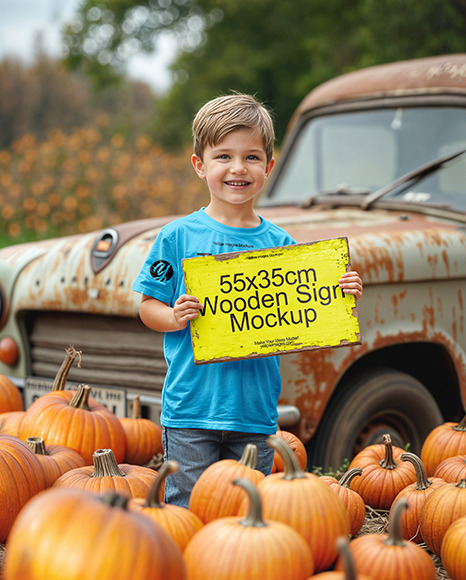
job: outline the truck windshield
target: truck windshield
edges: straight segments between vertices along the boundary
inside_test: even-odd
[[[402,176],[435,159],[466,149],[466,110],[458,107],[412,107],[362,111],[311,118],[302,128],[291,149],[283,160],[279,175],[272,189],[267,192],[268,199],[276,203],[302,203],[317,195],[336,194],[368,194],[382,188]],[[426,177],[386,194],[384,200],[396,198],[405,202],[445,205],[466,212],[466,155],[462,155]]]

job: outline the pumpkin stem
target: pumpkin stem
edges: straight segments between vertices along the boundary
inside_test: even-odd
[[[161,500],[161,487],[167,476],[179,470],[179,465],[176,461],[168,460],[163,462],[153,483],[147,495],[144,505],[144,507],[157,508],[163,508],[165,504]]]
[[[108,506],[119,508],[125,510],[127,510],[128,503],[130,498],[127,496],[114,492],[109,492],[97,497]]]
[[[140,397],[137,393],[134,397],[133,401],[132,412],[132,418],[137,419],[138,419],[142,418],[141,411]]]
[[[361,475],[363,471],[362,468],[356,467],[350,469],[343,474],[338,482],[340,485],[346,488],[350,489],[350,485],[353,478]]]
[[[458,483],[456,486],[456,487],[466,489],[466,479],[462,478]]]
[[[278,452],[284,463],[284,472],[283,479],[288,480],[292,480],[300,478],[305,478],[306,476],[298,464],[296,457],[288,443],[281,438],[275,435],[270,435],[267,440],[267,444]]]
[[[91,386],[82,384],[78,386],[76,391],[73,397],[69,403],[69,406],[72,407],[87,410],[89,411],[90,409],[88,402],[91,390]]]
[[[242,465],[255,469],[257,464],[258,452],[257,445],[248,443],[245,448],[241,457],[238,462]]]
[[[79,369],[81,365],[81,358],[82,352],[76,350],[71,344],[66,350],[66,355],[55,377],[54,382],[52,387],[52,391],[64,390],[66,385],[67,378],[71,367],[75,359],[79,356],[78,365]]]
[[[117,476],[125,477],[125,473],[121,471],[118,465],[112,449],[98,449],[93,454],[94,473],[90,477],[98,478],[108,476],[112,477]]]
[[[341,536],[336,539],[335,544],[337,550],[341,558],[344,574],[345,580],[357,580],[356,571],[353,557],[350,549],[348,540],[343,536]]]
[[[394,459],[393,452],[393,448],[391,438],[389,434],[384,434],[382,438],[383,442],[385,445],[385,457],[378,463],[382,468],[391,470],[395,469],[397,465]]]
[[[35,454],[40,455],[48,455],[43,437],[37,436],[30,436],[25,441]]]
[[[466,414],[461,421],[455,426],[452,427],[453,430],[458,431],[466,431]]]
[[[385,545],[404,547],[408,544],[403,539],[401,528],[401,519],[403,511],[408,507],[408,502],[405,498],[401,498],[393,504],[392,511],[389,518],[389,532],[388,536],[384,541]]]
[[[236,478],[231,482],[235,485],[242,487],[247,492],[249,499],[249,508],[248,513],[244,519],[239,521],[240,524],[247,527],[266,527],[267,525],[264,521],[262,515],[262,506],[260,496],[256,486],[248,479],[239,477],[241,478]]]
[[[428,478],[425,469],[424,465],[420,458],[415,454],[410,452],[406,452],[400,455],[400,459],[404,461],[408,461],[412,463],[415,469],[416,477],[416,484],[415,489],[418,491],[423,491],[429,488],[432,483]]]

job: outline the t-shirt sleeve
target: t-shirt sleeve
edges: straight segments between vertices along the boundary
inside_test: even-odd
[[[162,228],[150,250],[139,274],[132,286],[132,290],[145,295],[150,296],[171,305],[175,299],[177,275],[177,269],[182,267],[176,257],[175,245],[168,234],[167,235]]]

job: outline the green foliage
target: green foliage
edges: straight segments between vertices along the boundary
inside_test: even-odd
[[[350,463],[349,459],[345,459],[340,467],[336,469],[330,467],[324,472],[323,468],[319,466],[313,466],[310,472],[315,475],[320,476],[330,476],[335,477],[338,481],[347,470],[348,470]]]
[[[466,3],[462,0],[430,0],[426,3],[406,0],[305,0],[291,4],[267,0],[139,0],[84,0],[78,15],[78,25],[68,28],[66,38],[70,60],[77,64],[100,62],[101,66],[123,67],[126,56],[132,51],[152,51],[158,34],[169,31],[179,39],[180,54],[173,65],[174,84],[160,104],[154,124],[157,139],[165,146],[176,148],[190,139],[190,123],[197,109],[206,101],[231,89],[253,93],[275,111],[278,142],[282,141],[290,115],[307,92],[320,83],[342,73],[379,63],[466,50]]]

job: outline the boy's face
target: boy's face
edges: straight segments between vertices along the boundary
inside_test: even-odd
[[[195,155],[192,156],[192,162],[195,170],[199,177],[206,180],[211,196],[211,203],[217,203],[237,205],[252,203],[255,197],[260,191],[274,164],[274,158],[267,163],[265,151],[261,137],[251,129],[243,128],[228,133],[220,142],[213,146],[207,146],[204,151],[203,160]]]

